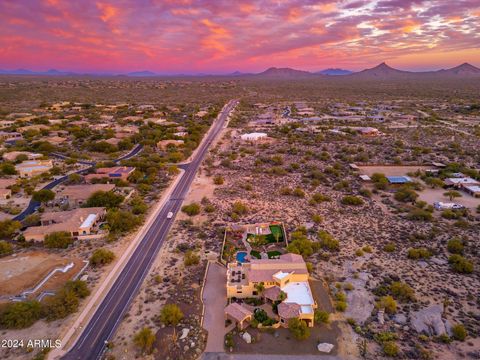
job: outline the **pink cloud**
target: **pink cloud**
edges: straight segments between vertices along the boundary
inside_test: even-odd
[[[287,66],[311,70],[332,66],[363,68],[384,60],[398,61],[398,66],[408,55],[408,66],[412,66],[416,56],[421,64],[434,53],[438,66],[452,65],[450,56],[445,57],[445,63],[439,64],[438,54],[459,51],[469,57],[458,60],[480,64],[480,24],[478,20],[480,5],[478,0],[443,1],[439,0],[382,0],[373,2],[358,0],[328,1],[302,0],[281,1],[267,0],[167,0],[88,0],[78,1],[50,0],[5,0],[0,3],[0,68],[12,68],[25,67],[39,70],[52,67],[68,70],[120,72],[143,69],[165,72],[226,72],[234,70],[255,71],[271,66]]]

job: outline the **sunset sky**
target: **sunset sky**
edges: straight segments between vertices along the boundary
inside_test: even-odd
[[[59,70],[114,73],[145,70],[163,73],[226,73],[234,71],[257,72],[273,66],[315,71],[331,67],[338,67],[357,70],[374,66],[383,61],[395,67],[407,70],[439,69],[467,62],[480,67],[480,0],[441,0],[435,1],[395,0],[373,1],[349,0],[344,1],[280,0],[220,0],[216,1],[200,0],[77,0],[0,0],[0,69],[26,68],[34,70],[46,70],[54,68]]]

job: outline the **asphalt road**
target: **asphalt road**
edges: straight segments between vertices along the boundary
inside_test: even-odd
[[[23,221],[28,215],[33,214],[40,205],[40,202],[36,201],[32,199],[27,207],[19,214],[12,220]],[[122,160],[130,159],[138,154],[142,149],[142,145],[137,144],[130,152],[119,158],[113,161],[118,164]],[[54,180],[43,187],[42,189],[52,189],[68,179],[69,175],[64,176]],[[77,162],[86,165],[90,165],[90,167],[74,172],[80,174],[86,174],[92,167],[96,165],[96,162],[79,161]],[[52,153],[51,156],[63,159],[69,159],[65,156],[57,153]]]
[[[237,101],[230,101],[221,113],[197,151],[192,161],[185,167],[185,171],[163,207],[144,236],[107,294],[96,310],[90,321],[71,350],[62,359],[97,359],[101,357],[105,349],[106,342],[110,340],[140,287],[166,237],[178,211],[180,210],[183,200],[187,193],[199,167],[206,154],[211,143],[219,133],[224,125],[228,115],[236,105]],[[167,219],[168,212],[175,214],[171,219]]]

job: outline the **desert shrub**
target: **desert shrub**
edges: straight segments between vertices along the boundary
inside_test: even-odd
[[[465,328],[462,324],[457,324],[452,327],[452,337],[456,340],[460,341],[464,341],[467,336],[467,332]]]
[[[180,210],[189,216],[195,216],[199,214],[201,210],[201,208],[199,204],[197,203],[190,203],[192,204],[184,205]]]
[[[142,354],[151,354],[153,350],[153,345],[155,341],[156,338],[154,332],[149,328],[145,327],[142,329],[137,333],[135,335],[133,340],[135,345],[141,350]]]
[[[392,242],[388,243],[383,247],[383,249],[386,253],[387,252],[394,252],[396,249],[396,244]]]
[[[119,206],[123,202],[124,198],[122,195],[116,194],[110,191],[101,191],[101,190],[93,193],[87,200],[84,207],[98,207],[115,208]]]
[[[398,346],[395,342],[391,341],[387,342],[385,342],[382,346],[382,350],[384,354],[385,355],[389,357],[394,357],[398,356],[399,351],[399,347]]]
[[[473,263],[462,256],[457,254],[456,254],[449,256],[448,262],[450,263],[451,267],[455,272],[465,274],[469,274],[473,272],[474,268],[474,267]]]
[[[402,187],[395,193],[394,197],[397,201],[404,202],[410,202],[414,203],[418,196],[418,195],[414,190],[408,187]]]
[[[2,239],[11,238],[22,226],[22,224],[18,221],[8,219],[6,220],[0,221],[0,239]]]
[[[407,284],[399,281],[395,281],[390,284],[390,291],[393,297],[397,299],[402,302],[415,301],[415,297],[414,290]]]
[[[12,302],[2,306],[0,309],[0,327],[8,329],[20,329],[29,327],[35,323],[41,317],[42,313],[42,307],[40,303],[35,300],[31,300],[33,301]]]
[[[395,314],[397,311],[397,304],[395,300],[392,296],[382,296],[376,305],[378,309],[384,308],[386,313],[389,314]]]
[[[13,251],[13,246],[9,243],[3,240],[0,240],[0,257],[3,256],[11,254]]]
[[[339,241],[326,231],[325,230],[321,230],[318,234],[319,241],[320,247],[327,250],[334,251],[338,251],[339,249]]]
[[[330,314],[326,311],[316,309],[314,313],[314,318],[315,322],[320,323],[324,323],[328,324],[329,322],[329,318]]]
[[[428,249],[424,248],[410,248],[407,253],[408,258],[416,260],[421,259],[426,259],[430,258],[432,254],[431,253]]]
[[[33,197],[32,195],[33,200],[43,203],[46,202],[53,200],[55,197],[55,193],[51,190],[47,189],[43,189],[33,193]]]
[[[297,197],[303,197],[305,196],[305,192],[300,188],[298,187],[293,190],[292,194]]]
[[[193,251],[191,250],[189,250],[185,253],[184,258],[184,262],[185,266],[187,266],[198,265],[200,260],[200,256],[198,255]]]
[[[44,246],[47,248],[66,248],[73,243],[73,239],[70,233],[68,232],[62,231],[60,232],[56,232],[46,235],[44,241]]]
[[[346,195],[341,199],[341,203],[344,205],[358,206],[363,205],[364,202],[362,198],[352,195]]]
[[[109,264],[110,263],[114,260],[115,256],[113,252],[107,249],[100,248],[95,250],[90,258],[90,263],[94,266]]]
[[[417,208],[412,210],[408,213],[407,217],[409,220],[420,221],[429,221],[432,219],[432,215],[429,211],[422,209]]]
[[[175,326],[183,319],[184,315],[180,308],[175,304],[166,304],[162,309],[160,313],[160,322],[168,326]]]
[[[453,254],[463,254],[464,248],[464,244],[462,240],[457,237],[454,237],[448,241],[447,246],[448,251]]]
[[[140,217],[136,216],[130,212],[121,210],[109,210],[107,213],[106,219],[109,226],[110,232],[119,234],[121,233],[125,233],[132,230],[142,222]]]
[[[214,184],[217,185],[222,185],[224,184],[224,180],[223,176],[219,175],[216,175],[213,180]]]

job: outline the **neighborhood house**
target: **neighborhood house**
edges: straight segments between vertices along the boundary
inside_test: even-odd
[[[96,169],[96,173],[92,174],[85,175],[85,181],[90,182],[94,179],[99,179],[103,178],[116,179],[126,180],[135,169],[134,167],[118,166],[120,167],[106,168],[100,168]]]
[[[49,171],[53,166],[53,160],[28,160],[30,161],[25,161],[15,166],[16,170],[19,174],[20,177],[32,177]]]

